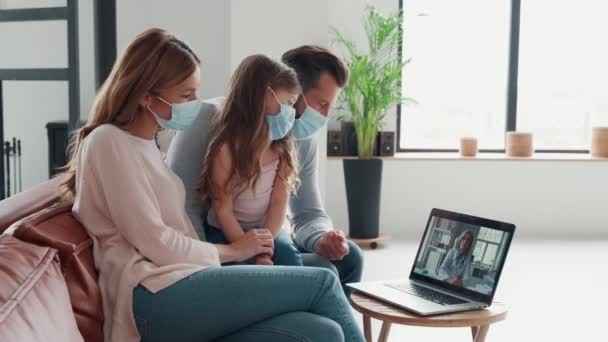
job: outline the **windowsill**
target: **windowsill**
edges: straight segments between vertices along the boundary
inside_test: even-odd
[[[585,153],[536,153],[530,157],[510,157],[503,153],[478,153],[476,157],[462,157],[459,153],[455,152],[441,153],[443,152],[401,152],[389,157],[375,157],[384,160],[459,160],[482,161],[571,161],[608,162],[608,158],[597,158]],[[328,160],[355,159],[358,157],[344,156],[327,156]]]

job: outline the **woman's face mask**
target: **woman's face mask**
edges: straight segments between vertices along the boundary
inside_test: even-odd
[[[292,128],[295,118],[295,108],[286,104],[281,103],[278,98],[275,92],[270,87],[270,90],[273,94],[277,102],[280,106],[280,111],[276,114],[265,114],[266,119],[269,129],[270,135],[270,139],[273,141],[281,139],[285,137],[289,132]]]
[[[311,139],[315,133],[316,133],[325,125],[327,121],[327,117],[323,116],[320,112],[310,106],[302,93],[302,97],[306,105],[306,108],[299,118],[295,120],[292,130],[292,135],[295,140],[304,140]]]
[[[183,130],[191,126],[194,121],[198,116],[202,105],[202,102],[198,99],[186,102],[172,104],[158,96],[154,96],[171,107],[171,118],[168,120],[163,119],[148,106],[147,109],[154,114],[157,121],[160,126],[167,129],[179,130]]]

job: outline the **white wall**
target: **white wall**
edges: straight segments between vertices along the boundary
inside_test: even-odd
[[[608,211],[606,207],[606,195],[608,191],[608,161],[523,161],[501,160],[497,161],[465,160],[386,160],[384,164],[380,222],[382,232],[398,236],[419,237],[422,233],[431,208],[441,208],[511,222],[517,225],[517,235],[522,237],[557,238],[587,238],[591,236],[608,236]],[[329,160],[327,170],[327,209],[336,225],[348,231],[348,220],[342,160]]]
[[[235,69],[243,58],[251,54],[262,53],[278,59],[287,50],[305,44],[317,44],[326,47],[328,43],[327,30],[328,15],[327,6],[327,0],[311,0],[305,1],[287,0],[231,0],[231,33],[231,70]]]
[[[68,82],[4,81],[4,129],[5,141],[15,137],[22,140],[22,181],[24,190],[36,184],[48,179],[48,142],[46,124],[50,121],[68,119]],[[4,46],[0,54],[0,68],[67,68],[67,26],[65,21],[47,21],[49,22],[0,23],[0,40]],[[79,1],[80,87],[81,113],[88,112],[94,93],[94,86],[93,5],[93,1]],[[65,0],[0,0],[0,9],[9,9],[31,7],[65,6]]]
[[[204,98],[216,97],[224,94],[230,73],[230,12],[230,2],[222,0],[181,0],[177,2],[162,0],[131,0],[127,1],[117,1],[117,49],[119,54],[136,35],[149,28],[156,27],[166,29],[189,44],[202,61],[202,79],[200,91],[200,96]]]

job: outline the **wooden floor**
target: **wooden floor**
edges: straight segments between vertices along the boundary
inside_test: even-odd
[[[607,332],[608,323],[608,241],[515,241],[512,246],[495,299],[509,304],[509,315],[505,321],[491,326],[486,342],[538,341],[608,341]],[[364,280],[398,279],[408,275],[419,242],[391,240],[384,248],[364,251],[366,266],[364,270]],[[433,328],[411,327],[392,325],[389,340],[394,342],[419,341],[429,342],[434,341],[471,341],[470,329],[450,328],[439,329]],[[372,321],[374,341],[379,334],[381,325],[378,321]],[[355,312],[356,316],[362,327],[361,315]]]

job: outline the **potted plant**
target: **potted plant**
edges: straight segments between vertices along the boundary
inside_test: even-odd
[[[368,46],[367,52],[361,51],[353,40],[347,38],[335,29],[333,29],[334,42],[344,47],[344,57],[350,69],[350,80],[341,93],[339,101],[341,109],[350,114],[339,117],[341,121],[349,118],[354,126],[356,134],[358,159],[344,159],[343,163],[349,216],[349,236],[358,239],[371,239],[379,237],[379,218],[383,160],[374,157],[377,134],[390,107],[402,102],[401,85],[401,77],[403,66],[409,62],[402,59],[398,51],[402,40],[402,31],[401,27],[403,20],[402,11],[385,17],[372,7],[367,7],[364,23]]]

